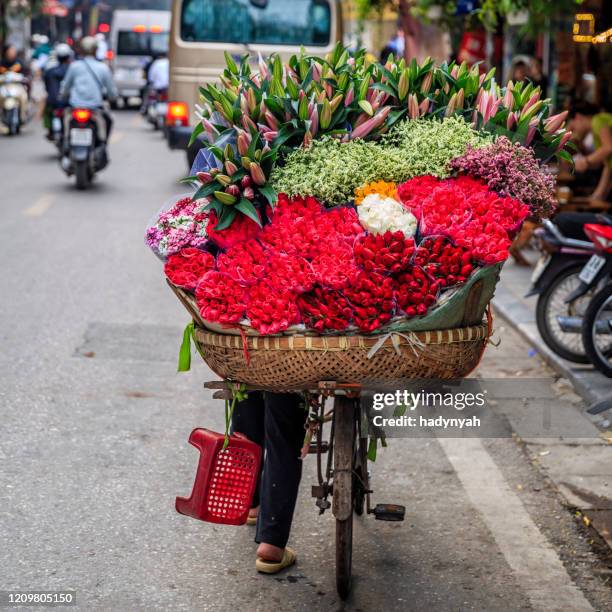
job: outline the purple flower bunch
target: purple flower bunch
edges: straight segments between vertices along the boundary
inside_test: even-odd
[[[209,214],[201,210],[207,203],[202,201],[194,201],[188,196],[177,201],[168,209],[161,212],[153,224],[148,227],[145,236],[145,242],[158,256],[165,260],[172,255],[178,253],[181,249],[191,247],[196,248],[204,246],[208,240],[207,228],[209,220]]]
[[[556,208],[555,191],[555,176],[542,167],[531,150],[517,143],[513,144],[507,137],[500,137],[494,143],[478,148],[469,147],[465,154],[452,160],[450,165],[452,170],[484,181],[490,189],[505,197],[512,197],[530,206],[532,218],[539,219],[550,217]]]

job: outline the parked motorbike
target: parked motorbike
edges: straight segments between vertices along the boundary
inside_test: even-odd
[[[565,216],[559,215],[557,222],[545,221],[542,228],[535,231],[542,255],[532,274],[532,287],[526,296],[539,295],[536,310],[536,321],[538,329],[544,341],[550,349],[565,359],[577,363],[588,363],[589,359],[583,346],[581,333],[584,314],[597,287],[601,282],[601,275],[597,274],[592,278],[582,273],[585,265],[596,252],[595,246],[584,233],[584,221],[593,219],[593,215],[569,215]],[[597,217],[604,225],[612,224],[612,219],[603,215]]]
[[[65,127],[64,138],[64,149],[61,161],[61,166],[68,176],[74,175],[76,179],[76,185],[78,189],[86,189],[91,183],[96,173],[109,165],[105,140],[101,139],[99,125],[105,123],[97,110],[75,108],[66,110],[64,120]]]
[[[20,73],[12,71],[6,71],[0,75],[0,109],[2,122],[8,129],[8,133],[10,136],[19,134],[22,124],[22,118],[25,111],[22,107],[23,101],[26,97],[25,82],[25,77]]]
[[[585,313],[582,329],[582,340],[585,348],[586,354],[593,365],[608,377],[612,377],[612,229],[611,225],[589,224],[585,226],[585,232],[593,242],[596,252],[589,260],[581,272],[580,277],[584,284],[593,283],[593,279],[602,279],[604,283],[600,290],[593,296]]]

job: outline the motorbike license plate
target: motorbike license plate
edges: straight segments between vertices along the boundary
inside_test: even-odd
[[[606,260],[604,257],[597,255],[593,255],[582,269],[579,275],[579,279],[586,284],[590,284],[595,278],[601,269],[604,265]]]
[[[531,280],[531,284],[536,284],[541,277],[549,263],[551,259],[551,254],[543,254],[539,259],[532,273]]]
[[[89,129],[72,128],[70,131],[70,144],[76,146],[91,146],[93,142],[93,130]]]

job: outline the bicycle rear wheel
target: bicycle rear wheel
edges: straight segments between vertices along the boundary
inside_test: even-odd
[[[333,448],[334,460],[333,483],[333,513],[336,519],[336,581],[338,593],[342,599],[346,599],[350,591],[352,572],[352,547],[354,496],[353,475],[353,465],[355,456],[356,422],[356,400],[345,396],[336,396],[334,406],[334,444]]]

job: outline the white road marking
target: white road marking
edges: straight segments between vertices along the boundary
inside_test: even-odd
[[[501,472],[479,439],[475,438],[439,438],[439,442],[458,476],[473,506],[481,515],[521,586],[535,610],[584,612],[594,610],[582,593],[572,582],[555,550],[534,523],[516,493],[510,489]]]
[[[125,134],[125,133],[120,131],[117,131],[113,132],[110,138],[110,144],[115,144],[119,142],[124,138]]]
[[[33,205],[25,210],[24,214],[28,216],[41,216],[48,210],[55,200],[55,196],[50,194],[45,194],[37,199]]]

